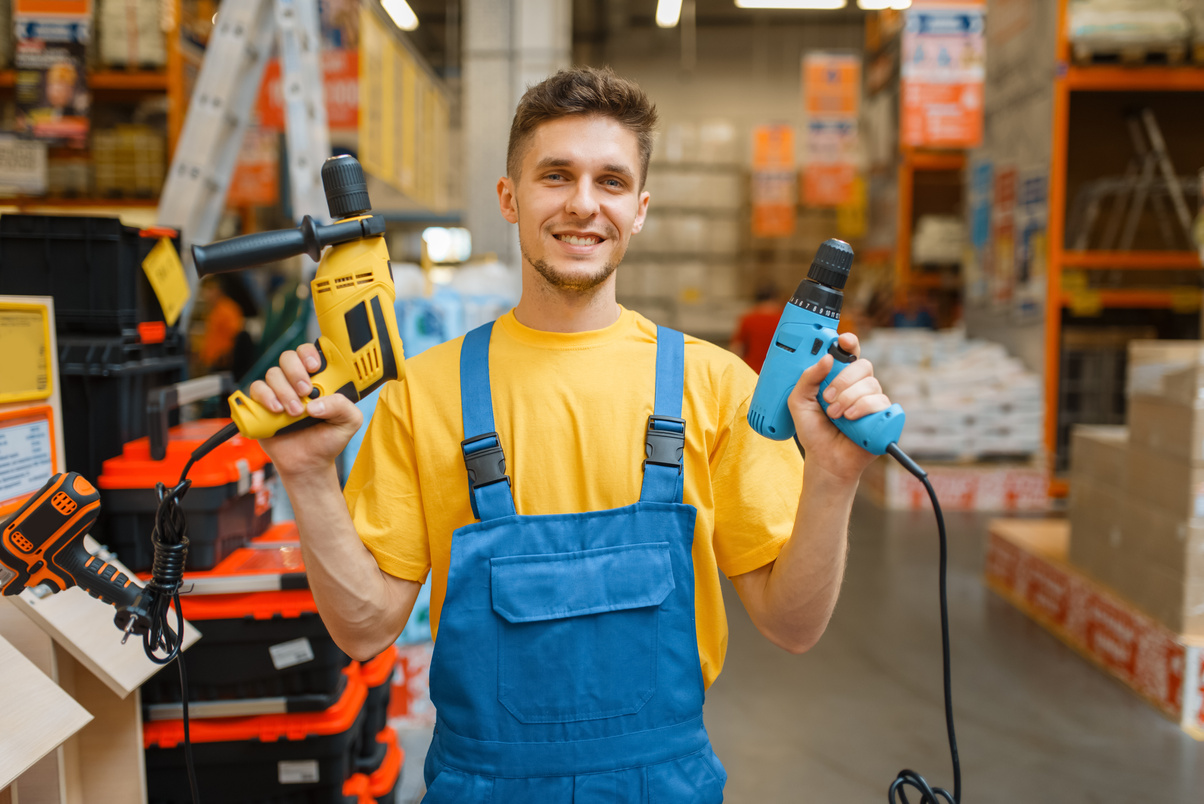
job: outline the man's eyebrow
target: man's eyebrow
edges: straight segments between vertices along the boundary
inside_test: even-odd
[[[538,162],[536,166],[536,170],[542,170],[550,168],[559,168],[572,167],[573,164],[572,160],[559,157],[546,157]],[[603,165],[602,172],[615,174],[630,180],[634,180],[634,174],[629,168],[621,164],[614,163]]]

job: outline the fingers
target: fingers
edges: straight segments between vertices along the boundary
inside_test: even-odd
[[[856,335],[850,332],[846,332],[839,336],[838,341],[841,348],[846,352],[852,354],[857,357],[860,357],[861,351],[859,340]]]
[[[869,360],[858,359],[844,367],[824,391],[824,401],[830,404],[834,402],[849,388],[868,377],[873,377],[873,367]]]
[[[263,381],[257,381],[251,386],[250,393],[252,397],[273,412],[286,412],[294,417],[304,413],[304,404],[301,398],[308,394],[312,388],[308,373],[301,357],[295,351],[286,351],[281,356],[279,365],[269,369]],[[316,358],[316,349],[312,356]]]
[[[803,371],[791,395],[803,399],[813,400],[818,397],[819,386],[830,371],[833,363],[832,355],[825,355],[820,361]]]
[[[315,345],[311,343],[304,343],[297,348],[296,352],[301,359],[308,373],[312,374],[318,371],[321,366],[321,357]]]
[[[872,376],[868,376],[854,383],[838,395],[828,406],[827,413],[833,419],[843,416],[847,419],[853,420],[890,406],[889,399],[885,396],[877,379]]]

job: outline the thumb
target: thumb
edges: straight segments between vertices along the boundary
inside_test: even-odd
[[[362,421],[362,414],[354,403],[341,394],[335,393],[309,401],[305,411],[313,417],[336,425],[351,424],[357,427]]]

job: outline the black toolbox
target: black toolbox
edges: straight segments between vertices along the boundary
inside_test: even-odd
[[[355,771],[354,759],[361,747],[366,688],[355,672],[349,672],[344,692],[334,706],[322,712],[191,720],[190,737],[201,800],[228,804],[359,804],[358,798],[343,791]],[[184,757],[182,720],[144,723],[143,730],[149,804],[190,804],[191,798]]]
[[[5,214],[0,216],[0,286],[9,295],[53,296],[55,303],[56,330],[60,333],[89,333],[106,336],[119,336],[132,333],[140,322],[163,321],[163,312],[141,264],[161,237],[168,236],[178,251],[179,235],[174,230],[155,228],[143,230],[123,225],[117,217]]]

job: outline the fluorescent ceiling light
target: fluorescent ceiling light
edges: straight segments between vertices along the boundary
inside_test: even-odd
[[[656,23],[659,27],[666,28],[671,28],[676,26],[679,22],[682,4],[682,0],[658,0],[656,12]]]
[[[749,9],[803,9],[834,10],[844,8],[847,4],[847,0],[735,0],[737,7]]]
[[[406,31],[413,31],[418,27],[419,23],[417,16],[405,0],[381,0],[381,5],[397,27]]]
[[[858,7],[863,10],[885,10],[889,9],[898,10],[903,10],[911,7],[912,0],[857,0]]]

